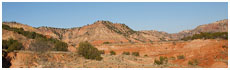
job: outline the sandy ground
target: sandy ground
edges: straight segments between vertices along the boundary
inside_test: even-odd
[[[228,46],[228,41],[226,40],[194,40],[192,41],[185,41],[165,42],[161,42],[133,44],[111,44],[97,45],[96,47],[100,50],[105,50],[106,53],[102,55],[103,59],[103,60],[100,61],[92,60],[85,59],[77,54],[78,53],[68,52],[56,52],[40,53],[36,53],[28,51],[22,51],[15,53],[9,53],[7,58],[11,58],[12,68],[29,68],[34,68],[35,67],[42,68],[46,67],[50,68],[61,68],[65,67],[72,68],[105,68],[160,68],[164,67],[169,68],[192,68],[196,67],[201,68],[199,67],[206,68],[226,68],[228,63],[228,47],[222,47],[224,46]],[[160,56],[164,56],[168,58],[169,59],[167,64],[159,65],[154,64],[154,60],[159,58]],[[139,52],[141,56],[123,55],[121,54],[124,52]],[[196,60],[198,61],[198,65],[189,65],[187,62],[192,60]],[[111,51],[111,50],[115,51],[118,55],[109,55],[109,51]],[[176,57],[180,55],[184,55],[184,59],[179,59]],[[143,55],[148,55],[147,57]]]

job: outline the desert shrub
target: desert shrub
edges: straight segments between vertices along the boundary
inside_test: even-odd
[[[9,40],[3,40],[2,47],[3,49],[7,49],[8,52],[11,52],[15,50],[21,50],[22,47],[23,49],[23,47],[22,43],[18,42],[17,40],[13,40],[11,37]]]
[[[169,58],[171,59],[169,60],[173,60],[177,59],[173,56]]]
[[[61,42],[59,41],[55,43],[55,48],[53,48],[57,51],[68,51],[68,50],[67,47],[68,49],[67,45],[68,47],[67,43]]]
[[[105,51],[104,50],[100,50],[100,54],[105,54]]]
[[[110,55],[116,55],[116,52],[112,51],[110,51]]]
[[[148,57],[148,55],[146,54],[143,56]]]
[[[48,44],[48,42],[40,40],[36,40],[32,42],[31,43],[29,46],[28,50],[38,52],[43,52],[50,51],[52,49],[50,44]]]
[[[110,42],[103,42],[103,44],[110,44]]]
[[[3,24],[2,24],[2,28],[7,30],[11,28],[7,25]]]
[[[6,40],[2,40],[2,49],[7,49],[8,47],[8,41]]]
[[[79,45],[78,52],[80,56],[81,54],[84,58],[88,59],[91,59],[102,60],[101,54],[99,50],[93,46],[88,42],[87,41],[85,42],[80,42]]]
[[[126,55],[130,55],[130,52],[124,52],[121,54]]]
[[[132,55],[137,56],[139,56],[139,52],[132,52]]]
[[[219,38],[227,40],[228,38],[228,32],[220,32],[210,33],[206,32],[202,32],[199,34],[195,34],[192,36],[190,36],[182,38],[182,40],[188,40],[201,39],[214,39]]]
[[[179,55],[178,54],[177,59],[185,59],[185,56],[183,55]]]
[[[21,43],[17,42],[15,42],[9,46],[8,51],[10,51],[19,50],[23,47]]]
[[[157,59],[154,60],[154,64],[160,65],[165,64],[169,63],[168,62],[168,58],[166,57],[160,56],[158,61]]]
[[[224,45],[223,44],[222,48],[228,48],[228,46]]]
[[[188,65],[194,65],[192,66],[197,65],[199,64],[199,63],[197,59],[192,59],[194,60],[190,60],[188,63]]]

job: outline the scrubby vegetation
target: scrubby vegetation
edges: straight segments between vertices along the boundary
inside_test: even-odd
[[[7,58],[7,54],[10,52],[13,52],[15,50],[21,50],[23,47],[22,43],[18,42],[18,41],[11,38],[7,40],[2,40],[2,67],[5,68],[9,68],[11,65],[10,60],[12,59]]]
[[[103,44],[110,44],[110,42],[103,42]]]
[[[139,52],[132,52],[132,55],[137,56],[139,56]]]
[[[160,56],[158,61],[157,59],[154,60],[154,64],[160,65],[165,64],[169,63],[168,62],[168,58],[166,57]]]
[[[179,55],[178,54],[177,59],[185,59],[185,56],[183,55]]]
[[[172,60],[175,60],[176,58],[173,56],[168,59]]]
[[[55,41],[55,46],[54,50],[59,51],[68,51],[67,47],[68,49],[68,47],[67,43],[61,42],[62,41],[57,41],[56,43]]]
[[[223,44],[222,48],[228,48],[228,46],[224,45]]]
[[[113,22],[107,21],[102,21],[103,24],[109,29],[110,29],[115,32],[121,34],[126,37],[130,35],[130,34],[137,33],[137,32],[133,30],[124,24],[121,25],[122,27],[128,29],[129,31],[124,32],[120,30],[116,27],[110,24]]]
[[[184,41],[188,40],[201,39],[217,39],[218,38],[227,40],[228,38],[228,32],[217,32],[213,33],[203,32],[199,33],[201,34],[196,34],[192,36],[182,38],[182,40],[186,40]]]
[[[17,40],[13,40],[11,37],[9,40],[2,40],[2,49],[5,49],[9,52],[11,52],[15,50],[21,50],[23,48],[22,43],[18,42]]]
[[[101,54],[105,54],[105,51],[104,50],[100,50],[100,51]]]
[[[146,54],[143,56],[148,57],[148,55]]]
[[[100,60],[104,59],[101,57],[101,53],[98,49],[93,46],[88,42],[87,41],[85,42],[81,42],[79,43],[78,54],[83,56],[83,57],[87,59],[92,59]]]
[[[48,42],[36,40],[32,42],[31,43],[29,46],[29,50],[39,52],[43,52],[48,51],[52,49],[50,44],[48,44]]]
[[[5,68],[9,68],[11,65],[11,61],[10,63],[11,59],[7,58],[7,55],[9,52],[13,52],[15,50],[19,50],[23,49],[23,47],[22,43],[18,42],[18,41],[11,38],[7,39],[9,40],[2,40],[2,67]]]
[[[199,64],[199,63],[197,59],[192,59],[194,60],[190,60],[188,63],[188,65],[190,65],[194,66]]]
[[[130,55],[130,52],[124,52],[121,54],[126,55]]]
[[[2,27],[4,29],[11,31],[13,31],[26,37],[31,39],[35,39],[37,43],[37,41],[45,42],[48,43],[50,47],[54,46],[52,50],[57,51],[67,51],[67,47],[68,47],[67,43],[61,41],[54,38],[48,38],[41,34],[35,33],[37,32],[24,31],[24,29],[22,28],[18,28],[10,27],[7,25],[3,24]],[[41,44],[36,44],[37,47],[38,45],[37,49],[40,47],[38,46],[43,46],[44,43],[43,44],[39,45]],[[40,49],[42,49],[41,47]]]
[[[110,51],[110,55],[116,55],[116,52],[112,51]]]

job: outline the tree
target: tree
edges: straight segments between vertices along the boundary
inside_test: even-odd
[[[86,41],[87,42],[81,42],[79,43],[78,54],[83,56],[83,57],[87,59],[91,59],[102,60],[101,53],[98,49],[91,45],[90,43]]]

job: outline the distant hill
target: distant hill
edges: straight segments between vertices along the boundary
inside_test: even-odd
[[[195,28],[196,29],[189,30],[185,30],[178,33],[172,34],[172,38],[173,37],[176,39],[180,39],[184,37],[191,36],[195,34],[198,34],[202,32],[208,32],[212,33],[217,32],[228,32],[228,20],[226,19],[218,21],[208,24],[201,25]]]
[[[107,21],[97,21],[92,24],[83,26],[84,27],[78,27],[66,29],[61,28],[47,27],[37,27],[39,28],[32,27],[28,25],[23,24],[14,22],[4,22],[2,23],[11,27],[22,28],[26,31],[37,32],[35,33],[41,34],[49,38],[50,37],[55,38],[62,41],[67,43],[70,46],[76,46],[79,42],[84,41],[88,41],[92,43],[93,44],[103,44],[104,42],[115,43],[142,43],[147,42],[164,41],[175,40],[179,40],[184,37],[190,36],[195,34],[199,34],[201,32],[228,32],[228,20],[226,19],[224,20],[222,20],[212,23],[198,26],[197,28],[190,30],[186,30],[178,33],[170,34],[169,33],[152,30],[139,31],[135,31],[130,28],[124,24],[114,23]],[[31,40],[19,34],[3,29],[3,38],[1,39],[5,40],[11,37],[19,40],[25,40],[24,42]]]

